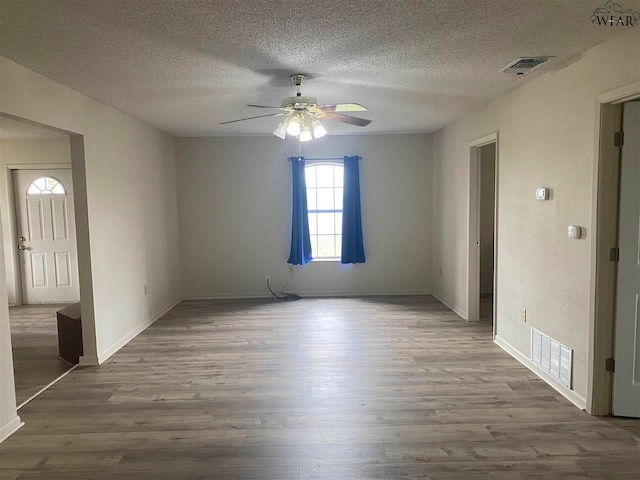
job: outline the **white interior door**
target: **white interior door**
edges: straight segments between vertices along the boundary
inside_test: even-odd
[[[613,402],[613,414],[619,416],[640,417],[640,102],[629,102],[624,105],[623,127],[626,132],[622,152],[620,187],[619,246],[620,254],[618,267],[615,348],[615,364]]]
[[[16,214],[18,225],[18,236],[17,247],[20,251],[22,272],[23,300],[24,304],[43,303],[62,303],[79,301],[77,254],[71,169],[56,169],[54,170],[15,170],[14,182],[16,200]]]

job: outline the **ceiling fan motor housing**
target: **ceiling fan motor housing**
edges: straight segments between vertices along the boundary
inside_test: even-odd
[[[287,97],[282,100],[281,104],[281,108],[287,108],[299,111],[307,110],[310,107],[316,106],[318,102],[316,97],[306,96],[300,96],[298,97]]]

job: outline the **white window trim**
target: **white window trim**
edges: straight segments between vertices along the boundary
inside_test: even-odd
[[[336,263],[340,263],[342,258],[338,257],[321,257],[319,258],[314,258],[313,257],[312,262],[321,262]]]
[[[305,160],[305,168],[309,166],[324,165],[330,165],[339,166],[344,168],[344,159],[333,160],[335,159],[327,160],[319,159],[311,160]],[[321,257],[317,258],[313,257],[310,263],[316,262],[337,263],[341,263],[341,257]]]
[[[332,160],[313,159],[309,160],[305,160],[305,166],[318,165],[335,165],[344,166],[344,162],[342,159],[336,160]]]

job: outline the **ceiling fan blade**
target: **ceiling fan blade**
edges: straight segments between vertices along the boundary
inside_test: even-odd
[[[368,109],[360,104],[354,103],[344,103],[346,104],[322,105],[317,107],[320,111],[327,112],[346,112],[361,111],[365,111]]]
[[[324,118],[362,127],[369,125],[372,121],[370,120],[337,113],[328,112],[324,114]]]
[[[271,106],[257,105],[249,104],[245,106],[257,108],[266,108],[277,109],[281,109],[281,107]]]
[[[286,112],[280,112],[282,113],[277,113],[262,115],[244,118],[230,121],[222,122],[221,121],[220,125],[225,124],[233,123],[242,121],[254,119],[258,118],[271,117],[281,116],[286,114]]]

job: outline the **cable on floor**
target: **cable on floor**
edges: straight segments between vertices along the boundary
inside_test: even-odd
[[[272,296],[272,301],[275,299],[283,301],[294,301],[302,299],[302,297],[296,294],[292,293],[288,293],[284,291],[287,286],[293,278],[293,270],[291,270],[291,276],[289,280],[284,285],[281,290],[274,291],[270,285],[270,280],[268,277],[266,280],[267,287],[270,292]]]

